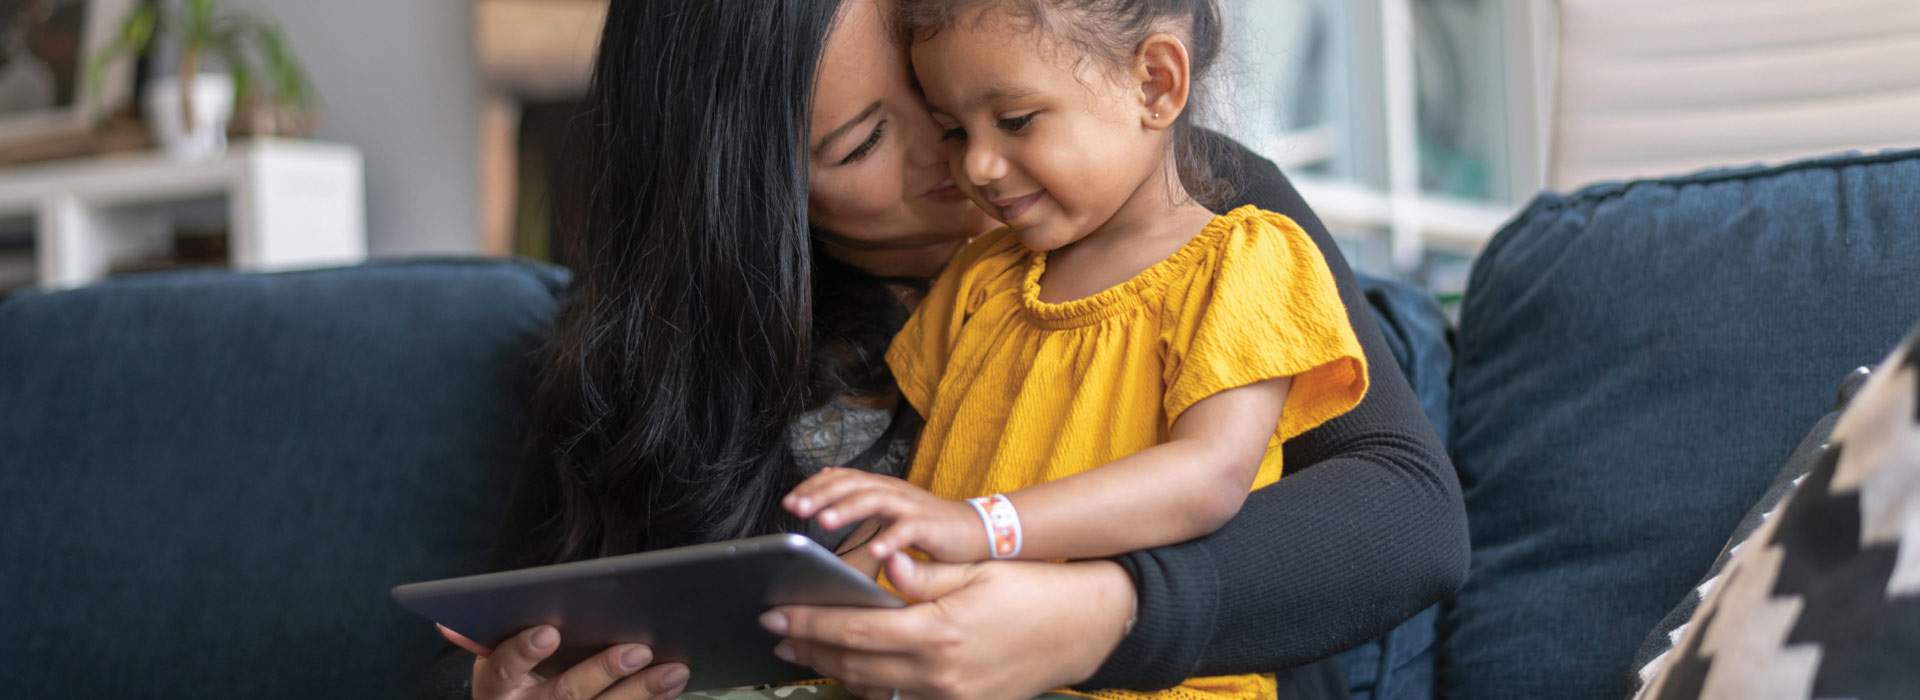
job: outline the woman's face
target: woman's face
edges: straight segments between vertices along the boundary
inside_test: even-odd
[[[817,79],[811,126],[809,217],[814,225],[830,233],[829,250],[844,260],[882,275],[933,276],[965,241],[996,225],[952,183],[939,130],[910,83],[906,52],[889,39],[884,17],[886,0],[844,0],[835,30],[829,37]]]

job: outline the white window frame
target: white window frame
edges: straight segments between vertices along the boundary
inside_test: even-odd
[[[1385,230],[1394,273],[1411,273],[1420,269],[1428,251],[1443,251],[1465,256],[1474,255],[1546,182],[1558,13],[1553,0],[1489,0],[1502,3],[1508,122],[1514,129],[1508,150],[1508,203],[1470,200],[1425,192],[1420,185],[1420,169],[1411,0],[1369,0],[1378,3],[1378,32],[1384,78],[1378,88],[1384,115],[1388,183],[1384,188],[1348,180],[1293,173],[1296,167],[1331,157],[1337,147],[1335,133],[1324,127],[1287,134],[1249,146],[1289,171],[1289,178],[1322,221],[1337,228]]]

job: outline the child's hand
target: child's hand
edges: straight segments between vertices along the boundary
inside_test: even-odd
[[[959,562],[984,560],[990,554],[987,534],[978,513],[967,503],[945,500],[899,479],[846,468],[829,468],[803,482],[784,498],[783,506],[801,518],[817,518],[822,527],[833,529],[870,518],[882,519],[890,524],[866,546],[872,556],[880,561],[911,545],[939,560]]]

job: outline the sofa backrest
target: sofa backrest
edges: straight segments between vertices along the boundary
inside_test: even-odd
[[[392,603],[386,590],[398,583],[469,573],[483,567],[519,448],[526,357],[553,313],[564,275],[553,268],[509,262],[399,263],[274,275],[196,272],[135,276],[80,290],[18,296],[0,305],[0,565],[0,598],[8,633],[0,636],[0,685],[10,697],[409,697],[440,642],[429,625]]]
[[[1443,611],[1437,673],[1443,696],[1453,698],[1613,698],[1625,691],[1629,661],[1642,638],[1706,571],[1737,522],[1807,431],[1832,405],[1835,388],[1850,369],[1879,361],[1920,318],[1920,150],[1593,186],[1571,195],[1542,195],[1498,235],[1475,264],[1461,316],[1452,408],[1452,453],[1465,491],[1474,546],[1470,581]]]

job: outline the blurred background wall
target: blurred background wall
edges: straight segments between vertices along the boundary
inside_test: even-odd
[[[475,50],[475,0],[256,0],[280,19],[324,101],[325,115],[314,138],[354,143],[362,149],[366,164],[366,206],[369,252],[376,257],[482,253],[477,146],[483,94]]]

